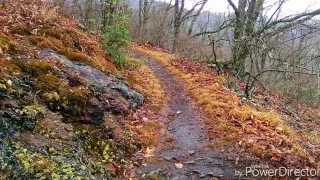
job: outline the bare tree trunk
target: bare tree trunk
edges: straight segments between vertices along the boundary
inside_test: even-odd
[[[154,0],[139,0],[139,33],[139,42],[141,43],[145,41],[145,37],[147,33],[147,24],[148,22],[150,9]]]
[[[232,0],[227,0],[231,6],[234,10],[236,18],[235,21],[236,21],[234,29],[234,37],[232,45],[233,65],[233,72],[235,76],[243,77],[246,75],[245,64],[246,59],[250,53],[250,44],[257,35],[254,32],[255,25],[258,18],[262,10],[264,0],[253,0],[249,1],[245,0],[238,0],[238,7],[236,7]]]
[[[141,43],[142,41],[142,36],[141,38],[142,34],[142,30],[143,16],[143,0],[139,0],[139,18],[138,33],[138,37],[139,35],[138,42]]]
[[[147,29],[146,30],[147,26],[146,28],[147,25],[149,13],[149,11],[151,4],[149,4],[149,0],[144,0],[143,14],[142,29],[142,42],[144,42],[146,37]]]
[[[181,23],[180,20],[181,20],[180,16],[180,12],[179,5],[180,5],[179,0],[175,0],[175,3],[174,8],[175,6],[174,14],[175,12],[174,17],[174,36],[173,43],[172,52],[175,53],[177,48],[178,40],[180,32],[180,27]],[[183,2],[185,1],[183,0],[182,0]]]

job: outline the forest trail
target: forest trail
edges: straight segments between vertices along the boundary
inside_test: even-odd
[[[235,175],[235,170],[242,171],[251,166],[269,168],[297,165],[313,167],[317,167],[314,158],[309,153],[315,152],[302,142],[319,142],[309,134],[296,129],[286,122],[285,118],[277,108],[265,106],[262,100],[257,104],[239,97],[236,93],[226,87],[225,77],[214,74],[211,70],[199,63],[185,59],[181,57],[169,54],[158,48],[132,45],[129,49],[140,54],[137,59],[145,60],[147,65],[158,79],[166,94],[164,108],[158,113],[157,122],[162,125],[168,130],[168,134],[173,137],[171,140],[157,141],[161,146],[155,150],[155,158],[147,158],[143,168],[141,174],[147,177],[165,177],[165,179],[238,179],[239,177]]]
[[[157,121],[165,125],[165,127],[169,132],[173,140],[164,144],[165,148],[155,151],[156,160],[146,163],[146,166],[142,168],[141,173],[148,179],[153,177],[169,179],[211,179],[225,177],[234,177],[235,164],[235,160],[227,158],[219,152],[215,152],[209,145],[214,141],[208,139],[206,135],[206,129],[204,118],[197,110],[190,97],[188,97],[184,84],[177,79],[165,66],[153,58],[136,54],[139,59],[145,60],[147,65],[159,79],[165,91],[168,100],[165,106],[160,112],[157,118]]]

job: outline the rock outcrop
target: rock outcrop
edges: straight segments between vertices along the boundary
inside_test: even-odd
[[[39,59],[52,58],[60,63],[62,69],[58,70],[63,73],[59,74],[67,80],[68,80],[68,74],[73,74],[77,77],[84,81],[84,82],[87,87],[91,86],[97,97],[90,97],[92,98],[88,106],[95,106],[99,107],[101,112],[109,110],[115,113],[122,113],[126,114],[129,110],[134,108],[143,103],[144,97],[139,93],[131,89],[125,81],[111,74],[107,75],[103,72],[98,69],[84,63],[81,63],[76,61],[72,61],[60,54],[51,49],[44,49],[39,53],[38,57]],[[94,112],[98,110],[93,109]],[[123,101],[119,101],[120,98]]]

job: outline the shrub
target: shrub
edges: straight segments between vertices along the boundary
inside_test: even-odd
[[[122,48],[125,46],[130,42],[130,37],[129,32],[127,28],[127,17],[123,16],[119,18],[119,22],[116,24],[110,25],[105,28],[101,36],[101,42],[103,50],[107,52],[107,53],[113,60],[116,65],[121,69],[124,67],[128,58],[128,53]]]

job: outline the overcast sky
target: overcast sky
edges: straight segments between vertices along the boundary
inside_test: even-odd
[[[287,15],[305,11],[306,9],[313,10],[319,8],[320,8],[320,0],[289,0],[284,6],[283,11],[283,15]],[[207,5],[206,6],[205,10],[209,10],[215,12],[224,12],[228,11],[228,4],[227,0],[209,0]],[[269,5],[279,1],[280,0],[267,0],[267,4]],[[188,2],[188,6],[191,7],[192,5],[196,0],[185,0]],[[237,5],[238,0],[233,0],[233,2]],[[165,0],[168,1],[170,0]]]

